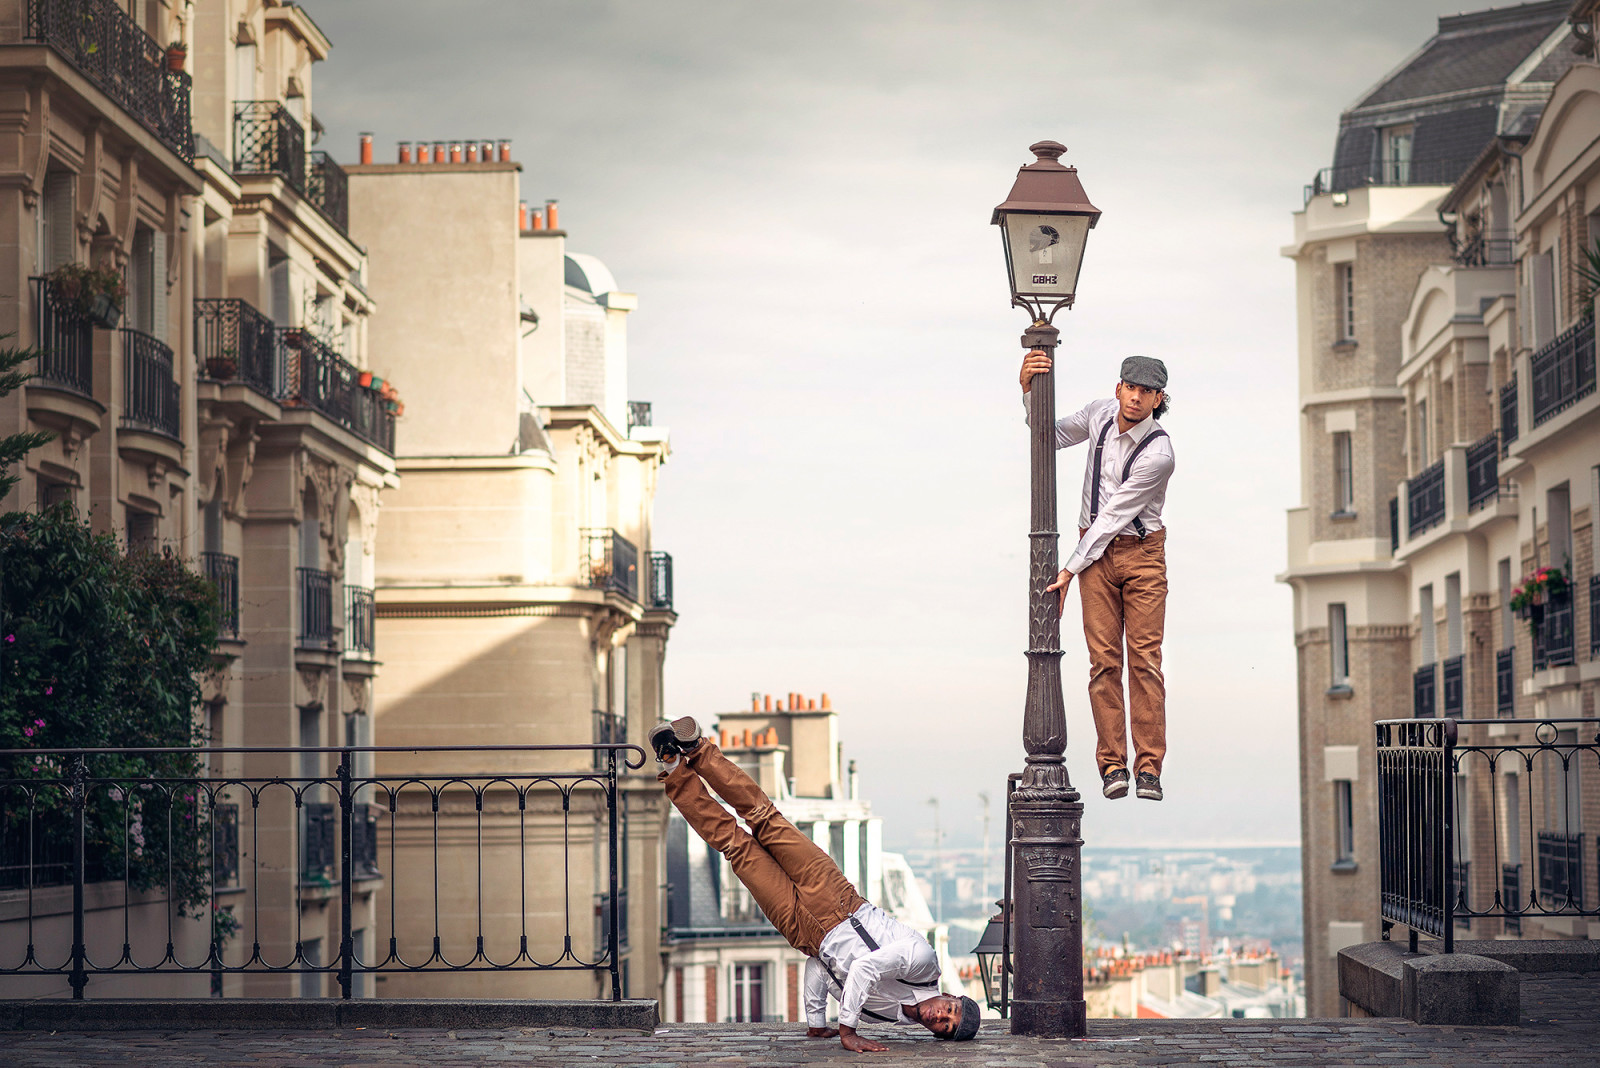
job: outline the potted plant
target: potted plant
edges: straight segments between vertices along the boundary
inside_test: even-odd
[[[232,347],[224,346],[217,355],[205,358],[206,377],[219,380],[225,380],[234,378],[238,372],[237,350]]]
[[[175,73],[183,71],[186,62],[187,52],[187,46],[180,38],[169,43],[166,53],[167,67],[169,71]]]
[[[115,328],[121,316],[122,304],[126,297],[126,288],[120,272],[108,267],[91,267],[74,263],[61,266],[47,276],[53,296],[96,324],[107,329]]]
[[[1528,619],[1535,627],[1542,623],[1545,606],[1551,595],[1565,589],[1566,581],[1561,568],[1543,567],[1524,577],[1521,584],[1513,588],[1510,606],[1519,618]]]

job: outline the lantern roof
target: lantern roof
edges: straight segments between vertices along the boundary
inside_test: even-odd
[[[1089,216],[1091,229],[1102,212],[1090,203],[1078,177],[1076,168],[1061,164],[1058,159],[1068,149],[1058,142],[1046,140],[1029,146],[1036,157],[1035,161],[1021,167],[1007,200],[994,209],[990,224],[1000,224],[1005,213],[1063,213]]]

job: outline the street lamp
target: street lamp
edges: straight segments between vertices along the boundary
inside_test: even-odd
[[[1028,682],[1023,731],[1026,765],[1010,801],[1010,827],[1015,868],[1012,908],[1015,986],[1010,1001],[1012,1033],[1052,1037],[1082,1037],[1086,1032],[1086,1008],[1083,995],[1080,860],[1082,803],[1070,783],[1064,761],[1066,730],[1060,678],[1059,610],[1056,596],[1045,589],[1059,573],[1053,372],[1034,376],[1028,396],[1031,464],[1031,502]],[[1021,338],[1024,349],[1041,349],[1053,358],[1060,334],[1050,323],[1060,308],[1073,306],[1086,237],[1101,213],[1089,202],[1075,170],[1058,162],[1066,147],[1052,140],[1029,146],[1037,158],[1020,169],[1008,199],[993,210],[992,223],[1001,226],[1014,305],[1030,311],[1034,322]]]
[[[1008,917],[1009,901],[1003,899],[995,903],[1003,911],[990,919],[974,951],[977,958],[988,1007],[999,1012],[1002,1018],[1007,1016],[1009,996],[1006,942],[1009,931]]]

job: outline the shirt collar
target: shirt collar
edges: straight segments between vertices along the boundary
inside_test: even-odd
[[[1113,400],[1114,407],[1111,414],[1111,418],[1114,428],[1119,436],[1125,436],[1136,444],[1142,441],[1155,427],[1155,421],[1153,412],[1128,430],[1125,435],[1118,429],[1120,409]]]

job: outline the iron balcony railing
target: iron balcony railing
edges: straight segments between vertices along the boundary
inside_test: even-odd
[[[1425,159],[1394,157],[1378,157],[1368,161],[1323,168],[1304,189],[1304,200],[1309,203],[1313,196],[1374,186],[1453,185],[1473,161],[1472,157]]]
[[[627,418],[629,431],[636,426],[648,427],[652,425],[652,402],[638,401],[627,401]]]
[[[1433,718],[1436,714],[1436,680],[1437,664],[1430,664],[1414,670],[1413,681],[1413,714],[1415,718],[1422,719]]]
[[[1498,497],[1499,486],[1498,474],[1499,441],[1498,434],[1492,432],[1467,448],[1466,455],[1468,502],[1469,511],[1478,509]]]
[[[346,585],[345,650],[348,656],[369,657],[375,652],[375,607],[374,590],[365,587]]]
[[[93,327],[91,321],[73,304],[58,297],[52,282],[46,277],[34,277],[30,279],[34,290],[36,319],[36,345],[42,351],[37,361],[37,377],[41,382],[71,390],[88,397],[93,397]]]
[[[124,362],[124,423],[144,429],[157,431],[175,439],[181,436],[180,403],[180,387],[174,377],[173,356],[171,348],[150,335],[131,328],[121,328],[120,334],[122,338]]]
[[[191,118],[191,78],[186,72],[169,70],[165,47],[145,33],[118,3],[108,0],[27,0],[27,38],[50,46],[173,152],[189,163],[195,158]]]
[[[1547,592],[1542,619],[1533,626],[1533,669],[1537,671],[1552,667],[1570,665],[1575,662],[1575,619],[1573,585],[1569,583]]]
[[[221,632],[223,637],[237,638],[239,633],[239,558],[221,552],[202,552],[200,556],[205,574],[216,586],[222,610]]]
[[[330,647],[334,639],[333,579],[331,573],[313,568],[297,567],[299,595],[299,645],[313,647]]]
[[[1546,916],[1600,918],[1600,909],[1585,896],[1582,838],[1567,831],[1579,821],[1579,769],[1600,760],[1600,719],[1537,720],[1528,739],[1461,744],[1457,726],[1483,726],[1496,720],[1394,720],[1377,722],[1380,911],[1385,941],[1395,923],[1407,926],[1413,951],[1420,934],[1443,940],[1443,952],[1454,952],[1454,930],[1461,920],[1500,919],[1508,932],[1520,931],[1523,918]],[[1477,895],[1467,880],[1452,878],[1457,865],[1475,857],[1501,876]],[[1537,864],[1537,883],[1523,896],[1521,864]],[[1547,828],[1533,837],[1527,829],[1540,817]]]
[[[1444,463],[1440,459],[1407,482],[1408,537],[1414,538],[1444,520],[1445,506]]]
[[[0,943],[0,998],[12,979],[32,997],[42,976],[64,981],[80,1000],[94,977],[160,974],[294,974],[336,978],[342,998],[352,998],[355,974],[542,971],[590,972],[609,977],[609,999],[620,1001],[627,883],[618,777],[645,764],[640,747],[616,744],[397,747],[0,750],[0,882],[30,936]],[[339,938],[331,960],[314,959],[287,915],[300,915],[306,884],[325,888]],[[326,759],[336,767],[329,775],[225,775],[214,772],[228,758],[251,764],[274,755],[295,766]],[[357,882],[380,877],[380,859],[387,885],[360,889],[383,897],[376,907],[389,929],[371,953],[354,936],[368,906],[357,899]],[[358,761],[398,762],[426,753],[428,771],[378,776],[358,772]],[[57,921],[60,907],[38,889],[71,886],[70,923]],[[572,770],[500,770],[496,761],[519,768],[564,756],[578,766]],[[156,920],[137,890],[164,895]],[[152,922],[158,926],[149,942],[126,934]],[[439,871],[475,874],[440,884]],[[588,914],[598,898],[601,921],[591,929]],[[302,880],[280,878],[298,868]],[[88,891],[97,882],[111,893]]]
[[[1464,712],[1464,656],[1458,655],[1444,660],[1441,665],[1442,710],[1444,715],[1460,718]]]
[[[297,192],[305,195],[307,186],[307,162],[303,127],[281,102],[274,101],[237,101],[234,106],[234,172],[240,174],[281,176]]]
[[[1532,424],[1536,427],[1595,391],[1596,383],[1596,369],[1594,321],[1589,319],[1571,328],[1536,352],[1531,358],[1530,366],[1532,381]]]
[[[1514,372],[1509,379],[1499,390],[1501,458],[1508,457],[1511,444],[1518,438],[1518,381]]]
[[[1398,497],[1389,499],[1388,510],[1391,554],[1398,552],[1400,540],[1400,530]]]
[[[1591,659],[1600,659],[1600,574],[1591,575],[1588,588],[1589,598],[1589,625],[1590,641],[1589,654]]]
[[[394,415],[378,392],[359,386],[361,372],[342,358],[333,348],[304,328],[283,328],[280,334],[287,383],[282,399],[286,405],[307,407],[319,412],[363,440],[392,455],[394,448]]]
[[[633,601],[638,602],[638,548],[615,530],[607,528],[585,528],[581,530],[580,579],[585,586],[617,593]]]
[[[347,233],[349,228],[349,208],[348,179],[346,173],[325,151],[311,151],[310,156],[310,166],[305,189],[307,198],[342,232]]]
[[[1515,713],[1514,658],[1514,646],[1496,651],[1496,712],[1500,718],[1513,718]]]
[[[1466,267],[1512,266],[1515,262],[1515,235],[1507,231],[1481,231],[1471,235],[1456,251],[1454,258],[1456,265]]]
[[[652,551],[650,555],[650,595],[647,607],[654,609],[672,610],[674,605],[673,590],[673,562],[671,554],[663,551]]]
[[[269,319],[246,301],[236,298],[196,298],[194,310],[195,344],[201,375],[216,380],[238,379],[265,396],[275,399],[283,393],[283,378],[275,328]]]

